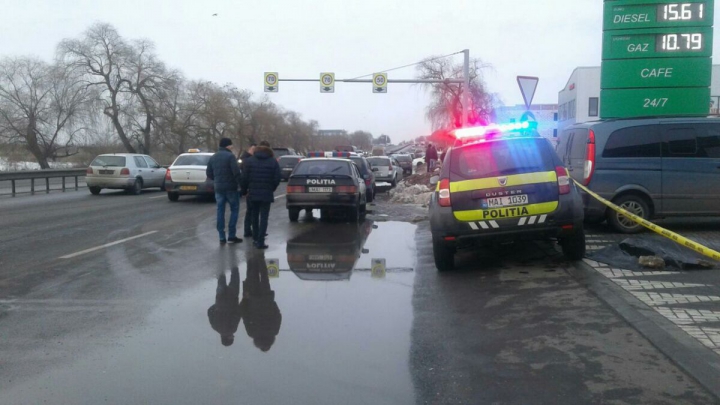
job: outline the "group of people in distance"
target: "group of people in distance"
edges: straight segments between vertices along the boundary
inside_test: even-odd
[[[280,183],[281,177],[280,167],[268,142],[264,141],[257,145],[251,145],[241,156],[242,165],[238,163],[238,159],[232,150],[232,141],[228,138],[222,138],[219,143],[219,150],[213,155],[208,163],[206,171],[207,177],[214,182],[215,197],[217,202],[217,228],[221,244],[230,243],[240,243],[244,240],[237,236],[237,224],[241,198],[245,196],[247,206],[244,227],[244,238],[252,237],[254,246],[259,249],[264,249],[268,247],[265,242],[267,230],[270,207],[274,200],[274,193]],[[227,236],[225,229],[225,205],[230,206],[230,218],[227,227]]]

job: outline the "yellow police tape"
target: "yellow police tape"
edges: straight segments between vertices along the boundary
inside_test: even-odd
[[[689,248],[701,254],[711,258],[717,261],[720,261],[720,253],[714,250],[699,244],[680,235],[656,225],[642,218],[623,209],[588,189],[576,181],[573,180],[578,187],[610,208],[637,223],[667,238],[672,240],[681,245]]]

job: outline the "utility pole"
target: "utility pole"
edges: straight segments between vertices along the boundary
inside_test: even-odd
[[[469,127],[469,110],[471,101],[470,92],[470,79],[469,75],[470,53],[469,48],[462,51],[464,54],[463,84],[463,88],[462,95],[463,93],[462,106],[462,117],[463,127]]]

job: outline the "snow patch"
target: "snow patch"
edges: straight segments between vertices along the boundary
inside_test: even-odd
[[[41,170],[40,165],[35,162],[11,162],[4,158],[0,158],[0,171],[11,171],[34,170]],[[49,162],[51,168],[56,169],[67,169],[75,167],[73,164],[64,162]]]

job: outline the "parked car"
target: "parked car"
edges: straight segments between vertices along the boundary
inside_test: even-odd
[[[289,179],[286,191],[286,206],[288,210],[289,219],[292,223],[297,221],[301,210],[309,212],[315,209],[321,209],[321,215],[330,210],[341,210],[346,212],[353,222],[359,222],[364,219],[367,211],[367,187],[356,165],[347,158],[314,158],[310,157],[299,162]]]
[[[310,157],[346,158],[351,160],[357,167],[364,181],[367,188],[367,202],[372,202],[374,199],[376,189],[375,180],[375,175],[370,164],[366,158],[355,153],[347,152],[328,151],[326,152],[311,152],[307,154]]]
[[[164,185],[166,170],[150,156],[141,154],[120,153],[116,154],[103,154],[96,157],[90,164],[86,172],[86,183],[90,192],[94,195],[99,195],[102,189],[123,189],[136,195],[140,194],[143,189],[156,187],[162,189]]]
[[[392,155],[397,161],[402,169],[404,174],[412,174],[413,170],[413,157],[409,154],[396,154]]]
[[[646,219],[671,216],[720,216],[720,118],[659,118],[604,121],[572,125],[561,133],[557,151],[573,178],[593,191],[629,211]],[[642,227],[605,206],[587,194],[583,193],[586,221],[601,222],[606,219],[613,228],[624,233],[633,233],[641,231]]]
[[[342,152],[353,152],[357,153],[359,151],[358,150],[355,146],[349,145],[340,145],[342,146],[337,146],[335,147],[335,151]]]
[[[570,260],[580,260],[585,252],[585,239],[583,227],[583,210],[582,201],[575,184],[571,182],[567,171],[547,140],[538,136],[500,136],[487,139],[481,135],[477,140],[471,139],[454,147],[449,151],[439,176],[431,178],[431,184],[437,184],[437,190],[432,194],[429,208],[434,260],[439,272],[454,268],[454,257],[457,250],[477,246],[531,239],[557,238],[564,253]]]
[[[278,160],[281,170],[281,180],[287,181],[294,168],[304,157],[296,155],[286,155],[279,158]]]
[[[290,155],[296,156],[298,155],[294,149],[293,148],[277,147],[276,148],[272,148],[274,155],[275,158],[278,159],[283,156]]]
[[[178,201],[180,195],[195,195],[214,196],[214,184],[213,180],[207,178],[206,171],[208,162],[214,153],[201,152],[191,149],[188,153],[180,154],[168,169],[165,178],[165,190],[167,191],[168,199],[173,202]]]
[[[367,159],[375,173],[375,178],[376,182],[388,182],[394,187],[403,177],[403,170],[397,160],[391,157],[385,156],[375,156]]]

